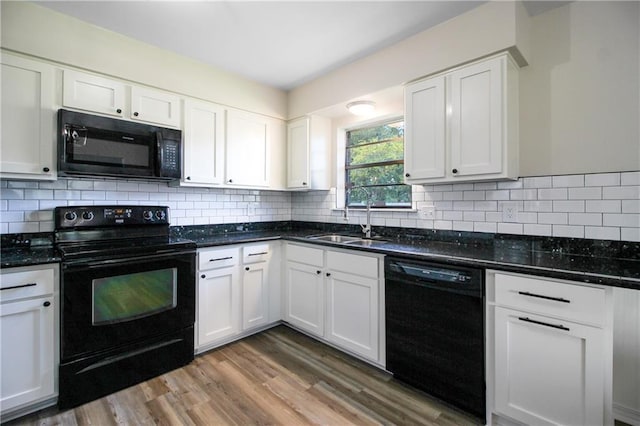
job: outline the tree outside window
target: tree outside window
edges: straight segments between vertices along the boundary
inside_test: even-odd
[[[411,185],[404,185],[404,121],[398,120],[374,126],[347,131],[346,152],[346,177],[345,181],[346,195],[346,205],[351,208],[366,207],[367,197],[371,197],[372,206],[376,208],[411,208]]]

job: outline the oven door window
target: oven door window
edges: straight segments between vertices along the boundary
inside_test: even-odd
[[[94,279],[92,283],[92,323],[96,326],[124,322],[142,318],[175,308],[177,300],[177,268],[172,268],[156,270]]]

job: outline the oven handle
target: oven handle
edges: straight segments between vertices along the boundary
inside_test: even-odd
[[[176,252],[172,251],[165,251],[158,254],[112,259],[107,259],[91,261],[76,260],[74,261],[63,261],[63,268],[74,267],[99,268],[109,265],[120,264],[137,263],[142,260],[152,260],[169,258],[173,259],[177,255],[195,255],[195,251],[180,251]]]

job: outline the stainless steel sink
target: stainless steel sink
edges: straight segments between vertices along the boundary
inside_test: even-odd
[[[359,239],[350,241],[344,243],[353,246],[370,247],[374,247],[378,246],[383,245],[387,242],[386,240],[376,239]]]
[[[348,236],[336,234],[329,234],[327,235],[311,236],[306,238],[314,240],[331,242],[338,243],[346,243],[359,241],[363,239],[359,237]]]

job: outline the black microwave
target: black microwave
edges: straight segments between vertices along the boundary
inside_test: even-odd
[[[77,175],[151,179],[162,180],[173,180],[181,178],[181,131],[177,130],[60,109],[58,113],[58,174],[62,176],[72,176]]]

